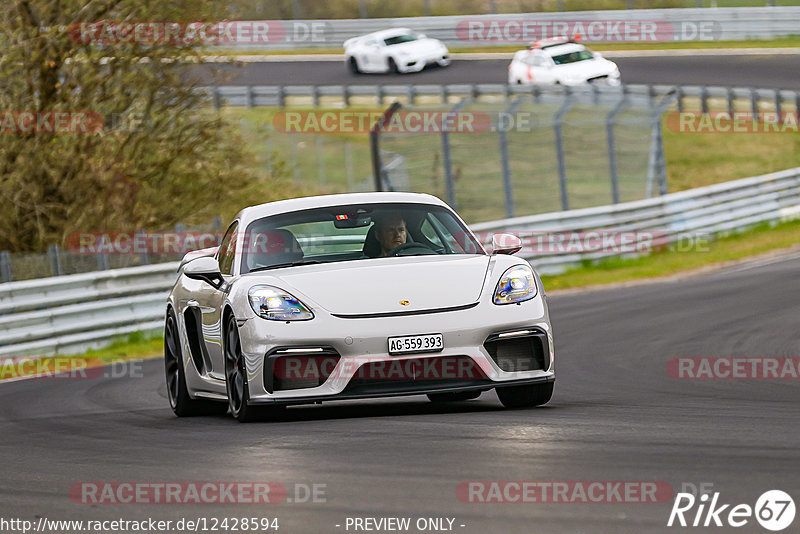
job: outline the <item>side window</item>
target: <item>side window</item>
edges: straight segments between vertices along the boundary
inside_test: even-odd
[[[223,238],[220,244],[218,256],[218,260],[221,274],[226,275],[231,275],[233,272],[233,266],[235,254],[236,240],[238,225],[238,221],[236,221],[230,227]]]
[[[546,65],[546,61],[543,57],[539,56],[535,56],[534,59],[533,65],[538,67],[542,67]]]

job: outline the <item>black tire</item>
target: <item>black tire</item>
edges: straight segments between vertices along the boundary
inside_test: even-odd
[[[230,315],[225,332],[225,343],[224,347],[226,387],[228,399],[228,407],[232,416],[242,423],[268,420],[276,417],[285,411],[285,406],[267,407],[248,405],[249,389],[242,355],[237,323],[235,317]]]
[[[552,396],[554,386],[554,382],[547,382],[549,383],[520,386],[502,387],[496,388],[497,394],[502,404],[507,408],[528,408],[543,405],[549,402]]]
[[[199,399],[192,399],[188,392],[180,349],[180,342],[176,317],[171,307],[167,313],[165,324],[165,340],[164,347],[165,371],[167,390],[167,396],[173,411],[178,417],[185,417],[209,415],[224,415],[228,408],[225,403]]]
[[[397,74],[399,73],[399,69],[397,64],[393,58],[389,58],[388,62],[389,72],[393,74]]]
[[[351,74],[360,74],[361,72],[360,67],[359,69],[358,63],[355,57],[351,57],[348,62]]]
[[[466,392],[443,393],[427,394],[427,396],[431,402],[437,403],[454,402],[459,402],[471,400],[478,398],[481,395],[482,391],[468,391]]]

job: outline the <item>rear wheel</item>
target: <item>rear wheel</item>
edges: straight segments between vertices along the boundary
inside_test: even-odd
[[[472,400],[477,398],[481,395],[482,391],[469,391],[465,392],[444,393],[428,394],[427,396],[430,401],[437,403],[452,402],[458,402]]]
[[[550,401],[553,392],[554,382],[547,382],[549,383],[520,386],[502,387],[496,388],[497,394],[502,404],[507,408],[520,408],[533,407],[543,405]]]
[[[198,399],[193,399],[189,396],[180,349],[180,339],[177,326],[177,321],[173,310],[169,308],[165,325],[165,367],[167,394],[173,412],[180,417],[207,415],[224,415],[228,408],[224,403]]]
[[[235,318],[232,314],[228,320],[226,331],[225,356],[225,367],[226,385],[229,409],[234,418],[241,422],[250,422],[268,419],[285,411],[285,406],[271,407],[252,406],[248,404],[250,395],[244,359],[242,352],[238,328]]]

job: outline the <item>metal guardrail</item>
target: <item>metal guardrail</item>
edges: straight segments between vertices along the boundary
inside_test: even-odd
[[[800,91],[780,89],[761,89],[757,88],[689,85],[643,84],[624,84],[616,87],[601,85],[577,86],[526,86],[501,83],[491,84],[462,84],[313,85],[233,86],[207,87],[200,89],[208,94],[217,109],[224,106],[243,107],[288,107],[296,102],[304,106],[322,107],[351,106],[354,98],[369,99],[379,106],[384,106],[389,99],[401,99],[409,105],[417,104],[422,98],[426,104],[433,103],[447,104],[454,98],[499,98],[510,99],[516,96],[530,95],[537,100],[561,100],[567,96],[584,101],[596,103],[604,99],[617,98],[623,95],[645,101],[663,97],[669,94],[676,94],[677,109],[682,112],[688,100],[698,100],[702,112],[710,109],[712,100],[724,102],[727,110],[733,112],[739,102],[744,101],[751,112],[757,115],[763,104],[767,103],[778,109],[785,103],[791,103],[800,111]]]
[[[612,31],[609,39],[593,38],[608,34],[608,30],[594,32],[587,26],[592,22],[611,23],[656,22],[660,32],[666,30],[668,34],[657,36],[662,41],[733,40],[774,38],[797,34],[800,26],[800,6],[784,7],[689,8],[651,9],[479,15],[367,19],[281,21],[287,25],[287,35],[299,34],[299,38],[288,38],[272,43],[248,43],[226,44],[224,48],[251,49],[290,49],[315,47],[331,48],[341,47],[345,40],[372,32],[395,27],[406,27],[443,41],[451,48],[462,46],[488,46],[510,44],[507,40],[475,41],[464,35],[464,25],[470,22],[480,22],[488,27],[492,22],[511,23],[514,30],[519,33],[522,22],[533,28],[531,42],[536,37],[549,37],[561,27],[553,23],[566,23],[566,31],[572,32],[581,28],[574,23],[583,21],[583,37],[590,42],[631,41],[625,38],[624,30],[618,35]],[[548,34],[537,33],[536,27],[547,28]],[[302,29],[292,32],[293,27]]]
[[[172,263],[0,284],[0,358],[75,353],[106,342],[115,336],[136,331],[161,329],[163,324],[165,298],[176,277],[177,263]],[[528,233],[583,232],[601,229],[636,233],[650,231],[660,236],[658,243],[670,242],[688,233],[715,233],[741,230],[759,223],[800,218],[800,167],[789,170],[671,194],[656,198],[613,205],[509,219],[474,225],[471,229],[490,242],[492,234],[506,232]],[[595,259],[619,253],[606,251],[587,254],[562,253],[538,256],[522,253],[540,272],[549,273],[561,271],[586,259]]]
[[[536,246],[530,247],[532,238],[541,235],[581,233],[603,230],[626,234],[626,239],[631,239],[629,249],[636,249],[637,245],[643,245],[645,249],[672,243],[686,236],[709,235],[739,231],[760,223],[775,222],[800,218],[800,167],[783,171],[670,194],[654,198],[613,205],[495,221],[473,225],[472,230],[479,234],[484,242],[491,243],[491,234],[507,232],[520,234],[528,247],[523,249],[522,254],[539,272],[547,274],[559,273],[586,260],[594,260],[621,254],[614,250],[601,250],[594,252],[576,253],[565,248],[561,251],[554,249],[543,255],[535,255]]]

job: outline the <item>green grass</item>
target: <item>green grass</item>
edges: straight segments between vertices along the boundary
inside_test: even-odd
[[[137,332],[116,339],[107,347],[91,350],[81,354],[55,356],[38,359],[34,365],[23,364],[19,361],[14,365],[5,365],[0,368],[0,380],[55,371],[64,372],[99,367],[114,363],[153,358],[163,355],[163,336],[159,334]]]
[[[586,264],[568,271],[563,274],[551,276],[542,276],[542,280],[547,290],[553,290],[603,285],[669,276],[739,260],[777,250],[789,248],[800,244],[800,221],[796,220],[773,225],[761,225],[747,231],[722,237],[712,241],[701,241],[694,251],[668,250],[634,258],[627,259],[616,257]]]
[[[699,41],[678,41],[639,43],[632,42],[612,43],[585,43],[588,47],[599,52],[623,51],[628,50],[665,50],[688,49],[743,48],[789,48],[800,47],[800,34],[773,39],[731,40]],[[209,49],[207,53],[211,55],[229,56],[274,55],[343,54],[343,48],[339,47],[329,48],[301,48],[288,50],[272,49],[253,49],[245,50],[229,48]],[[525,42],[507,45],[493,46],[480,46],[470,45],[460,46],[450,45],[452,53],[512,53],[525,47]]]

